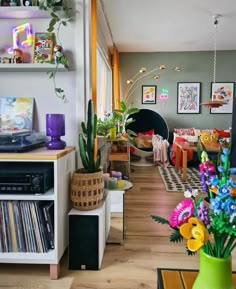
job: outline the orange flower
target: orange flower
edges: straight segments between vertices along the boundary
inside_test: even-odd
[[[207,230],[202,221],[195,217],[193,217],[188,220],[188,223],[186,223],[180,226],[180,232],[182,236],[186,239],[187,239],[187,246],[190,251],[196,251],[201,248],[208,239],[209,238],[209,234]]]

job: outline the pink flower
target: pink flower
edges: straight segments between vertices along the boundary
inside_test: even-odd
[[[182,200],[172,212],[170,216],[170,218],[169,222],[172,228],[180,225],[186,222],[189,218],[193,216],[194,210],[194,203],[192,199],[190,198]]]

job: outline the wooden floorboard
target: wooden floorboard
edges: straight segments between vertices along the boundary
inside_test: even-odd
[[[187,256],[184,244],[173,244],[169,242],[169,237],[170,229],[166,226],[158,224],[150,218],[150,214],[158,214],[168,218],[171,211],[175,206],[183,197],[183,193],[176,193],[166,192],[164,185],[158,173],[157,167],[132,167],[130,181],[133,182],[133,188],[125,193],[125,213],[126,239],[124,245],[112,244],[107,244],[101,268],[99,271],[68,270],[68,265],[67,254],[62,258],[61,279],[52,282],[49,278],[49,265],[32,265],[0,264],[0,288],[23,289],[57,289],[55,288],[72,289],[157,289],[157,278],[156,267],[167,268],[198,269],[198,256]],[[233,258],[233,269],[236,270],[236,255],[234,251]]]

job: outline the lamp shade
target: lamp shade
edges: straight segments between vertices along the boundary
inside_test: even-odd
[[[65,115],[63,114],[46,114],[46,135],[49,136],[64,136],[65,134]]]

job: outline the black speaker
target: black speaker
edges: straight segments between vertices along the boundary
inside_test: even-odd
[[[69,269],[78,269],[97,270],[99,269],[98,258],[98,216],[89,216],[73,215],[69,215]]]
[[[109,216],[106,216],[106,204],[104,199],[100,204],[99,208],[87,211],[80,211],[73,208],[69,213],[69,228],[68,263],[68,268],[74,270],[99,270],[101,265],[104,252],[105,248],[106,238],[106,221]]]

